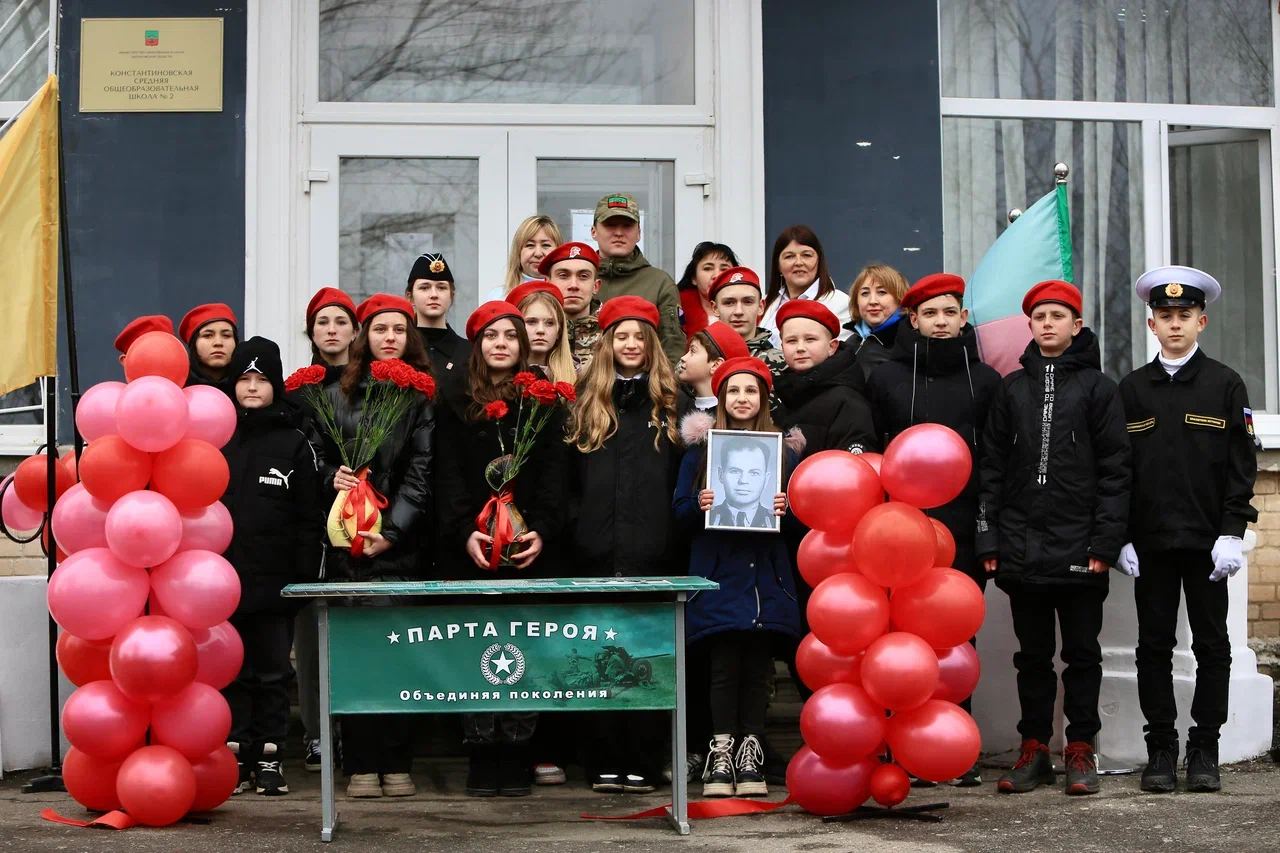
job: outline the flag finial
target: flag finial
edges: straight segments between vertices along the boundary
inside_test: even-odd
[[[1067,183],[1067,179],[1069,172],[1069,168],[1067,164],[1062,162],[1055,163],[1054,169],[1055,183],[1058,184],[1063,184]]]

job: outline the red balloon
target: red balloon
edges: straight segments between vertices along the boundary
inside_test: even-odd
[[[985,601],[982,591],[974,581],[962,572],[947,567],[929,572],[921,581],[907,587],[894,590],[891,604],[894,629],[919,635],[934,649],[947,649],[965,642],[976,634],[982,624],[985,614]]]
[[[69,795],[87,809],[104,812],[121,808],[116,792],[116,782],[118,771],[124,759],[108,760],[93,757],[72,746],[64,757],[62,767],[62,778]]]
[[[196,794],[189,811],[194,812],[210,811],[225,802],[231,795],[238,782],[238,767],[236,757],[224,743],[200,759],[192,762],[191,766],[196,778]]]
[[[860,575],[849,573],[841,573],[825,580],[813,592],[807,606],[807,617],[813,634],[825,645],[838,654],[853,655],[863,650],[888,628],[889,602],[884,590]]]
[[[151,571],[152,588],[159,603],[165,613],[191,629],[208,628],[226,620],[231,616],[240,600],[240,582],[234,568],[221,556],[208,551],[194,550],[179,553]]]
[[[854,532],[853,541],[854,560],[862,574],[879,585],[895,587],[908,585],[916,581],[933,567],[936,553],[936,535],[928,518],[919,510],[900,502],[890,502],[876,506],[865,514]]]
[[[56,657],[60,668],[69,681],[78,686],[82,686],[94,681],[110,680],[109,662],[110,642],[84,640],[64,631],[59,635],[56,645]]]
[[[861,655],[841,655],[834,652],[811,633],[801,639],[796,652],[796,670],[804,684],[812,690],[817,690],[828,685],[837,683],[858,684],[860,680],[859,672],[861,661]]]
[[[922,509],[942,506],[959,496],[969,481],[972,465],[972,458],[968,442],[952,429],[937,423],[923,423],[908,428],[891,441],[884,454],[881,474],[883,483],[892,500],[901,501]]]
[[[174,749],[160,744],[139,748],[124,761],[117,775],[117,794],[124,810],[141,824],[151,826],[167,826],[177,821],[189,811],[194,802],[197,788],[196,778],[190,762]]]
[[[152,473],[152,455],[135,448],[117,435],[109,435],[95,440],[85,448],[80,461],[79,473],[85,489],[96,498],[110,504],[126,493],[145,489]]]
[[[884,499],[882,489],[873,469],[858,456],[843,450],[828,450],[813,454],[796,467],[788,483],[787,492],[794,515],[808,527],[846,536],[851,534],[863,515]]]
[[[879,477],[883,458],[882,454],[871,452],[864,452],[858,456],[863,461],[870,465]]]
[[[229,705],[218,690],[208,684],[193,682],[174,695],[157,700],[152,707],[152,733],[154,742],[175,748],[193,762],[201,759],[227,740],[232,720]]]
[[[975,648],[968,641],[937,653],[939,668],[939,681],[931,698],[958,703],[971,696],[979,681],[981,672],[980,658]]]
[[[910,780],[908,774],[899,766],[895,764],[881,764],[872,774],[870,781],[870,792],[873,799],[881,805],[888,807],[896,806],[906,800],[910,790]]]
[[[243,663],[244,653],[243,643],[236,629],[228,622],[224,621],[210,628],[190,630],[197,647],[198,668],[195,680],[220,690],[230,684],[239,673]]]
[[[870,779],[878,762],[872,757],[844,767],[835,765],[823,759],[807,746],[803,746],[794,755],[788,765],[786,773],[786,785],[789,794],[804,810],[817,815],[833,815],[850,813],[867,800],[870,792]]]
[[[177,693],[193,681],[197,670],[196,646],[188,630],[175,620],[165,616],[141,616],[125,627],[114,639],[110,654],[110,667],[113,680],[122,693],[138,701],[155,702]]]
[[[129,347],[123,361],[124,372],[127,380],[132,381],[143,376],[158,376],[168,379],[181,388],[189,374],[189,360],[187,349],[177,337],[166,332],[152,331],[139,336]]]
[[[76,689],[65,702],[60,717],[63,731],[71,745],[91,756],[106,760],[121,760],[135,748],[145,735],[149,719],[149,709],[146,704],[129,699],[110,681],[95,681]]]
[[[797,565],[803,578],[812,589],[828,577],[839,573],[856,571],[853,561],[852,540],[848,535],[830,533],[815,529],[809,531],[802,540],[797,553]]]
[[[72,486],[79,482],[78,469],[78,463],[74,452],[65,452],[57,461],[57,465],[61,470],[56,475],[59,482],[63,481],[68,477]],[[59,496],[66,491],[64,490],[58,494]]]
[[[86,640],[103,640],[113,637],[128,623],[142,612],[148,593],[148,578],[145,570],[123,564],[105,548],[88,548],[66,558],[57,568],[48,582],[47,599],[50,612],[56,622],[66,631]]]
[[[930,517],[929,519],[934,529],[936,537],[936,545],[934,567],[952,567],[956,552],[956,544],[952,534],[945,524],[935,518]]]
[[[868,757],[883,739],[885,721],[884,706],[878,704],[860,687],[849,684],[833,684],[819,689],[805,701],[800,716],[800,730],[805,743],[816,753],[833,765],[844,766]]]
[[[152,477],[152,488],[169,498],[180,511],[190,511],[204,507],[218,500],[226,490],[229,480],[229,469],[224,455],[209,442],[196,439],[183,439],[172,447],[155,455]]]
[[[39,453],[24,459],[14,471],[12,486],[19,501],[25,506],[42,513],[49,509],[47,486],[48,481],[47,470],[48,461],[45,453]],[[75,482],[74,476],[58,459],[55,463],[55,499],[67,491]]]
[[[862,684],[870,697],[881,706],[894,711],[906,710],[921,705],[931,697],[938,684],[939,664],[933,649],[921,638],[905,632],[890,632],[872,642],[864,653],[860,674]]]
[[[887,739],[895,761],[910,773],[922,779],[939,782],[957,777],[972,767],[980,754],[981,738],[978,727],[970,715],[954,704],[933,699],[912,710],[896,713],[888,720]]]

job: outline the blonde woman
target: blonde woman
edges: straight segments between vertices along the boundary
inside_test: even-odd
[[[857,364],[862,370],[864,378],[868,378],[875,367],[888,360],[896,339],[900,322],[904,316],[899,307],[909,285],[903,274],[887,264],[872,263],[864,266],[850,287],[850,321],[844,324],[844,329],[850,333],[847,345],[855,351]]]
[[[560,228],[550,216],[538,214],[524,219],[515,230],[509,253],[506,274],[502,285],[493,287],[485,296],[485,301],[504,300],[507,294],[522,283],[542,278],[538,271],[538,265],[544,257],[562,243]]]
[[[568,337],[568,324],[563,305],[563,296],[559,288],[544,280],[525,282],[509,292],[505,301],[519,309],[523,315],[530,344],[529,365],[538,368],[553,382],[576,382],[577,376],[572,357],[572,347]]]

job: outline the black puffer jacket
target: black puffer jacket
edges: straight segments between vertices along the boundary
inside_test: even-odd
[[[853,351],[863,379],[867,380],[876,368],[890,359],[900,332],[910,330],[910,324],[905,314],[892,324],[864,337],[858,329],[855,321],[844,324],[844,328],[852,333],[850,337],[842,342],[842,346]]]
[[[443,579],[474,579],[482,577],[556,577],[562,569],[560,558],[566,509],[568,448],[564,441],[564,409],[552,414],[535,441],[534,447],[514,483],[513,502],[531,530],[538,532],[543,542],[543,551],[526,570],[500,566],[495,572],[479,569],[465,552],[466,541],[476,529],[476,518],[493,493],[484,477],[487,464],[514,449],[517,406],[511,403],[507,416],[497,423],[487,420],[477,422],[462,419],[447,406],[438,407],[437,445],[442,451],[436,460],[435,490],[438,522],[436,561],[437,575]],[[498,429],[502,434],[502,445],[498,439]]]
[[[572,561],[564,573],[579,576],[648,576],[685,574],[684,556],[675,554],[671,505],[679,468],[680,449],[663,435],[655,449],[654,441],[660,427],[651,423],[652,405],[648,395],[648,376],[642,375],[630,380],[616,379],[613,396],[619,422],[617,430],[597,451],[584,454],[571,447]]]
[[[382,535],[393,543],[391,548],[373,558],[351,558],[349,548],[327,548],[326,578],[330,580],[369,580],[382,577],[399,578],[419,578],[427,576],[430,557],[426,544],[434,510],[432,500],[432,465],[435,418],[432,405],[424,399],[412,408],[379,449],[369,468],[369,478],[375,489],[387,499],[388,505],[382,512]],[[340,383],[335,383],[324,389],[333,405],[337,426],[349,441],[355,434],[363,399],[365,379],[355,390],[354,401],[342,392]],[[311,437],[318,452],[326,514],[337,494],[333,487],[334,476],[342,461],[337,448],[313,423]]]
[[[280,590],[289,583],[318,581],[322,575],[323,559],[324,514],[320,504],[318,460],[305,435],[296,426],[293,408],[283,401],[260,410],[240,410],[236,431],[222,450],[230,471],[229,485],[221,500],[230,512],[234,527],[233,539],[224,556],[236,568],[242,587],[238,613],[285,611],[296,607],[280,597]]]
[[[963,493],[951,502],[926,512],[944,523],[958,541],[972,542],[978,503],[978,475],[981,458],[981,438],[991,400],[1000,381],[999,373],[979,360],[974,327],[966,325],[957,338],[939,339],[925,337],[908,325],[897,334],[891,358],[874,370],[868,384],[868,396],[882,446],[887,447],[890,441],[911,425],[933,423],[949,427],[963,437],[969,445],[973,460],[972,475]]]
[[[432,377],[436,379],[439,389],[437,403],[445,402],[459,410],[466,404],[467,373],[471,344],[447,325],[444,329],[418,327],[418,331],[428,352]]]
[[[1092,574],[1087,570],[1090,556],[1113,566],[1125,541],[1130,489],[1129,447],[1122,404],[1116,384],[1100,372],[1098,340],[1090,330],[1082,329],[1063,356],[1046,360],[1032,340],[1020,360],[1023,367],[1002,379],[990,408],[984,434],[976,550],[979,557],[999,557],[997,584],[1007,590],[1021,583],[1107,585],[1107,573]]]
[[[780,426],[786,431],[796,426],[803,432],[806,442],[804,453],[806,457],[822,450],[843,449],[855,452],[878,451],[880,447],[870,407],[861,389],[864,383],[851,348],[841,347],[824,362],[803,373],[788,370],[775,377],[775,391],[782,405]]]

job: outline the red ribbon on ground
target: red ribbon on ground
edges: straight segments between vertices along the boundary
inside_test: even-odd
[[[123,811],[115,810],[106,813],[90,821],[80,820],[64,817],[52,808],[46,808],[41,811],[41,816],[44,820],[65,825],[83,828],[94,828],[120,830],[125,830],[138,824],[133,818]]]
[[[357,535],[359,531],[368,529],[380,516],[380,511],[388,506],[388,499],[379,493],[368,480],[369,471],[367,466],[355,473],[360,483],[347,492],[341,515],[344,520],[354,518],[356,534],[353,538],[350,551],[352,557],[358,558],[363,556],[364,537]],[[366,507],[366,501],[376,507],[372,515],[368,514]]]
[[[780,802],[764,802],[757,800],[734,798],[714,800],[693,801],[688,803],[688,818],[693,819],[709,819],[771,812],[782,808],[795,802],[790,795]],[[629,815],[601,815],[581,814],[579,819],[590,820],[633,820],[660,817],[666,818],[672,803]]]
[[[477,529],[483,533],[487,533],[490,520],[494,521],[489,563],[489,570],[497,570],[498,563],[506,546],[514,542],[515,535],[508,508],[513,500],[512,494],[504,488],[495,494],[488,500],[476,519]]]

